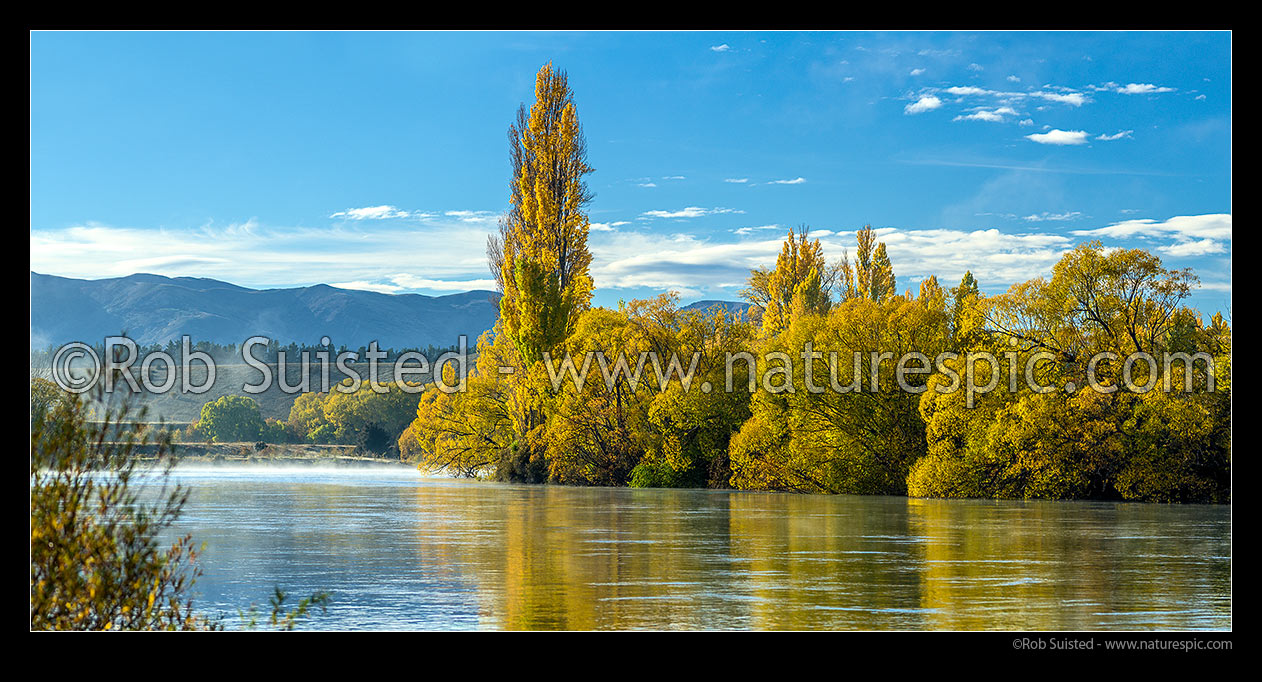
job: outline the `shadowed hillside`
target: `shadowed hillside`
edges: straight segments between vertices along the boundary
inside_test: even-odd
[[[31,347],[38,348],[75,341],[99,344],[104,337],[124,332],[139,344],[164,343],[188,335],[195,341],[238,344],[256,334],[287,344],[291,342],[314,344],[327,335],[335,345],[345,344],[354,348],[376,339],[382,348],[449,347],[464,333],[473,347],[479,334],[492,327],[498,314],[497,294],[485,290],[434,297],[415,294],[395,295],[337,288],[322,284],[303,288],[254,290],[211,279],[137,274],[115,279],[83,280],[31,273]]]

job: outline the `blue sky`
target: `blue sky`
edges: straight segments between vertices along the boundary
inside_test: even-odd
[[[34,33],[31,37],[31,268],[38,272],[88,279],[142,272],[210,277],[254,287],[330,284],[381,291],[437,294],[491,287],[483,246],[508,198],[507,128],[519,103],[532,98],[534,72],[547,60],[568,71],[589,145],[593,267],[599,305],[676,289],[684,300],[735,299],[749,268],[772,263],[787,227],[808,224],[832,259],[853,246],[853,230],[870,223],[887,243],[901,290],[934,273],[949,286],[970,268],[989,294],[1048,271],[1062,252],[1087,239],[1151,249],[1170,266],[1193,267],[1203,282],[1192,302],[1204,311],[1231,310],[1231,36],[1227,33],[857,33],[741,32],[521,33]]]

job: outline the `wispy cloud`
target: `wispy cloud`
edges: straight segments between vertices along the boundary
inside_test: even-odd
[[[444,213],[445,216],[453,218],[465,223],[485,225],[494,225],[498,223],[499,214],[492,211],[459,210],[451,210]]]
[[[353,220],[319,228],[265,226],[253,221],[223,225],[210,224],[182,229],[119,227],[93,223],[52,230],[30,230],[30,264],[35,272],[80,278],[108,278],[144,272],[174,276],[211,277],[250,287],[300,286],[321,283],[364,284],[383,292],[382,285],[405,287],[390,291],[451,291],[487,287],[469,284],[486,278],[485,243],[495,223],[467,222],[456,216],[435,216],[421,220],[383,221],[368,229]],[[429,281],[425,287],[410,288],[389,277],[398,273],[403,262],[417,281]],[[458,214],[496,215],[490,211],[454,212]]]
[[[1170,236],[1187,240],[1198,238],[1223,239],[1230,240],[1232,233],[1232,214],[1205,214],[1193,216],[1176,216],[1163,221],[1152,219],[1135,219],[1118,222],[1101,228],[1073,231],[1075,235],[1090,237],[1104,237],[1124,239],[1133,238],[1148,238]]]
[[[371,220],[402,219],[412,217],[430,217],[431,214],[416,214],[403,210],[391,205],[381,205],[357,208],[351,208],[333,213],[329,217],[334,219],[361,220]]]
[[[732,49],[728,44],[724,43],[723,44],[712,46],[708,49],[715,52],[726,52]]]
[[[729,183],[740,184],[744,184],[749,182],[749,178],[725,178],[723,182]]]
[[[629,221],[615,221],[610,223],[594,222],[589,223],[590,230],[600,232],[610,232],[615,231],[617,227],[629,224]]]
[[[972,86],[953,86],[941,91],[957,97],[990,97],[1005,101],[1019,101],[1032,98],[1079,107],[1091,101],[1086,95],[1068,88],[1049,88],[1041,90],[1028,92],[995,90]]]
[[[803,184],[807,182],[805,178],[799,176],[792,179],[782,179],[769,181],[767,184],[792,185]]]
[[[691,206],[677,210],[652,210],[643,212],[642,216],[650,218],[667,218],[674,219],[697,218],[710,215],[734,213],[744,213],[743,210],[719,207],[713,208],[707,208]]]
[[[1201,240],[1181,242],[1157,247],[1158,251],[1174,257],[1194,257],[1226,252],[1223,244],[1214,240],[1206,238]]]
[[[1053,92],[1041,91],[1039,92],[1030,93],[1030,97],[1040,98],[1045,100],[1069,105],[1075,107],[1079,107],[1088,102],[1088,98],[1081,93],[1073,92]]]
[[[744,227],[733,230],[733,233],[744,236],[752,234],[757,231],[774,230],[783,229],[777,224],[768,224],[770,225],[752,226]]]
[[[1132,130],[1125,130],[1111,135],[1101,134],[1094,139],[1104,141],[1112,141],[1131,137],[1134,131]]]
[[[688,289],[718,296],[733,296],[753,267],[773,265],[782,245],[782,236],[771,232],[775,226],[758,226],[740,234],[744,237],[761,233],[765,238],[749,238],[726,243],[692,235],[663,235],[651,233],[621,233],[607,236],[594,251],[593,275],[598,288]],[[1002,290],[1012,283],[1046,274],[1073,242],[1067,235],[1041,234],[1012,234],[996,230],[907,230],[895,228],[879,228],[877,237],[886,244],[900,279],[905,282],[931,274],[953,281],[970,269],[988,290]],[[820,237],[827,256],[833,258],[854,247],[854,230],[813,230],[810,235]]]
[[[1063,221],[1073,220],[1079,218],[1082,214],[1076,210],[1071,212],[1057,213],[1044,212],[1025,216],[1022,219],[1028,222]]]
[[[1016,116],[1019,114],[1013,108],[1004,106],[992,109],[979,109],[973,113],[965,115],[963,114],[955,117],[953,121],[961,121],[972,120],[990,122],[1002,122],[1005,120],[1004,116]]]

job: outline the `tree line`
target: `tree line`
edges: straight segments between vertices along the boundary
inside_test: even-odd
[[[369,347],[362,345],[354,350],[344,344],[336,347],[332,344],[313,344],[294,342],[282,345],[278,340],[270,339],[266,344],[256,345],[252,350],[252,358],[265,363],[276,364],[281,353],[285,354],[287,361],[291,363],[297,362],[305,352],[312,358],[317,353],[326,353],[330,359],[348,352],[355,353],[360,362],[365,361]],[[217,364],[232,364],[242,361],[241,345],[234,343],[224,343],[202,340],[189,343],[189,351],[203,353]],[[393,361],[407,353],[419,353],[432,362],[445,353],[459,352],[459,345],[441,346],[428,344],[423,347],[392,348],[378,349],[385,354],[382,360]],[[135,362],[138,367],[147,356],[161,352],[177,358],[183,353],[181,340],[172,339],[165,343],[137,344]],[[58,346],[50,344],[43,348],[30,350],[30,367],[44,369],[49,367],[58,350]],[[103,340],[89,344],[98,358],[108,358]]]
[[[400,389],[393,383],[381,384],[382,392],[375,392],[365,381],[353,393],[334,390],[325,393],[307,392],[296,397],[286,420],[263,417],[256,401],[248,396],[226,395],[203,404],[197,420],[174,434],[178,442],[261,442],[271,444],[312,444],[353,445],[364,453],[398,457],[398,440],[415,418],[417,395]]]
[[[548,64],[538,72],[533,106],[522,105],[510,130],[510,206],[486,251],[501,294],[499,321],[479,339],[477,361],[463,392],[426,391],[398,447],[423,467],[498,480],[594,485],[734,487],[744,489],[950,497],[1073,498],[1224,502],[1230,498],[1230,327],[1219,313],[1207,320],[1184,303],[1197,280],[1190,270],[1167,270],[1152,253],[1083,244],[1063,256],[1048,278],[1037,278],[986,297],[970,272],[948,290],[932,276],[899,294],[890,255],[869,226],[857,232],[855,251],[830,264],[807,228],[790,230],[774,267],[752,271],[742,296],[752,304],[751,315],[680,310],[674,294],[622,303],[615,309],[591,307],[586,175],[592,172],[567,76]],[[552,385],[545,359],[591,352],[634,357],[643,352],[699,358],[693,381],[724,385],[724,353],[745,349],[758,359],[760,372],[770,352],[798,353],[809,342],[816,350],[869,359],[872,353],[951,353],[956,357],[911,381],[932,390],[973,366],[1005,385],[1037,353],[1037,386],[1087,386],[1088,359],[1102,353],[1208,353],[1217,383],[1211,392],[1204,376],[1138,369],[1142,382],[1170,378],[1176,390],[1138,391],[1122,385],[1122,362],[1109,360],[1091,365],[1095,382],[1118,390],[1041,391],[1029,384],[966,398],[963,392],[905,391],[888,371],[872,389],[847,393],[749,390],[691,391],[650,374],[641,380]],[[840,373],[872,375],[872,359]],[[801,386],[806,363],[794,364],[791,380]],[[978,362],[1007,353],[1019,363]]]

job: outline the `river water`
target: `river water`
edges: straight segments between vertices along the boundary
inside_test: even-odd
[[[176,478],[191,488],[191,498],[176,530],[206,544],[195,604],[233,628],[243,607],[265,604],[275,585],[296,597],[325,589],[333,594],[327,613],[316,613],[301,625],[313,629],[1223,629],[1231,627],[1230,507],[1077,502],[951,501],[695,490],[650,490],[512,485],[432,478],[405,467],[322,468],[259,467],[177,468]]]

